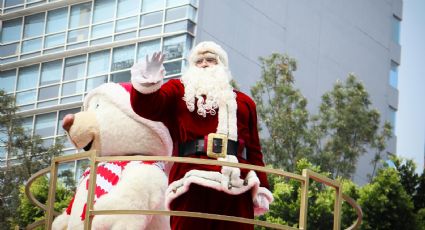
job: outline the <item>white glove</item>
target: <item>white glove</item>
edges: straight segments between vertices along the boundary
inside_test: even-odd
[[[163,65],[164,55],[160,52],[155,52],[152,56],[151,60],[149,62],[149,57],[147,54],[145,60],[139,63],[135,63],[131,69],[131,82],[135,89],[142,93],[148,94],[153,92],[157,90],[162,84],[164,76],[165,71]]]
[[[241,187],[244,181],[239,177],[241,173],[239,168],[226,166],[222,166],[221,172],[223,176],[223,179],[222,184],[226,186],[229,191],[233,186],[240,187]],[[235,156],[231,155],[227,155],[226,158],[218,158],[219,161],[225,161],[229,162],[238,163],[238,159]]]
[[[253,198],[254,210],[254,215],[257,216],[262,215],[268,211],[269,210],[269,206],[273,201],[273,196],[271,192],[267,189],[263,187],[259,187],[257,192],[254,196]]]

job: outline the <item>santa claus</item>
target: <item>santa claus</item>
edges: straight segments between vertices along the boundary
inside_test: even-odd
[[[161,53],[155,53],[150,60],[147,56],[145,61],[135,64],[131,71],[133,88],[131,92],[131,104],[134,111],[139,115],[149,119],[163,122],[169,130],[175,146],[173,156],[223,160],[264,166],[258,134],[256,108],[252,99],[244,93],[234,90],[230,83],[232,77],[228,67],[228,58],[226,53],[220,46],[213,42],[201,42],[192,51],[189,57],[189,67],[180,79],[172,79],[163,84],[164,69],[162,64],[164,57]],[[169,185],[166,195],[166,204],[169,209],[183,211],[192,211],[250,218],[264,213],[272,201],[272,195],[268,189],[266,174],[229,167],[175,163],[172,168],[169,175]],[[205,229],[253,229],[252,225],[222,221],[182,217],[171,217],[171,224],[172,229]]]

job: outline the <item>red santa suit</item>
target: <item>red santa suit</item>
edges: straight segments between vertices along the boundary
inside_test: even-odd
[[[272,194],[267,190],[268,186],[266,174],[250,172],[246,170],[241,170],[234,183],[229,186],[229,181],[223,184],[223,167],[216,166],[180,163],[175,163],[170,171],[169,180],[170,186],[168,190],[166,205],[172,210],[190,211],[253,218],[256,204],[255,196],[259,193],[266,194],[267,202],[272,202]],[[131,104],[134,111],[141,116],[151,120],[163,122],[169,130],[174,143],[173,156],[179,156],[179,145],[192,141],[202,139],[211,133],[215,133],[218,129],[220,116],[208,114],[202,116],[194,111],[189,111],[186,102],[182,99],[185,95],[185,89],[183,84],[180,80],[172,79],[161,86],[160,84],[148,85],[148,87],[134,87],[131,92]],[[255,104],[250,97],[239,91],[233,91],[236,95],[236,118],[237,136],[239,153],[237,157],[237,162],[264,166],[258,134],[256,109]],[[197,229],[201,228],[206,229],[253,229],[253,226],[237,223],[196,218],[176,217],[171,217],[171,229]],[[211,159],[204,154],[194,154],[188,157]],[[260,210],[257,214],[262,214],[265,210]],[[223,110],[220,106],[218,113]]]

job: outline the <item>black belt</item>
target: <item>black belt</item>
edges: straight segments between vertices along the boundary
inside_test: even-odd
[[[178,146],[179,151],[178,152],[180,157],[186,157],[192,155],[206,155],[206,146],[205,144],[206,140],[204,139],[198,138],[198,139],[181,143]],[[246,154],[245,148],[242,146],[240,147],[238,141],[228,140],[227,143],[227,154],[229,155],[233,155],[239,157],[240,157],[246,160],[247,159]]]

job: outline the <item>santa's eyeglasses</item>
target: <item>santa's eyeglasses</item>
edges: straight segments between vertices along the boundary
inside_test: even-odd
[[[203,63],[204,61],[208,63],[209,64],[217,64],[217,59],[213,57],[207,57],[205,58],[201,58],[196,60],[196,64],[199,65]]]

